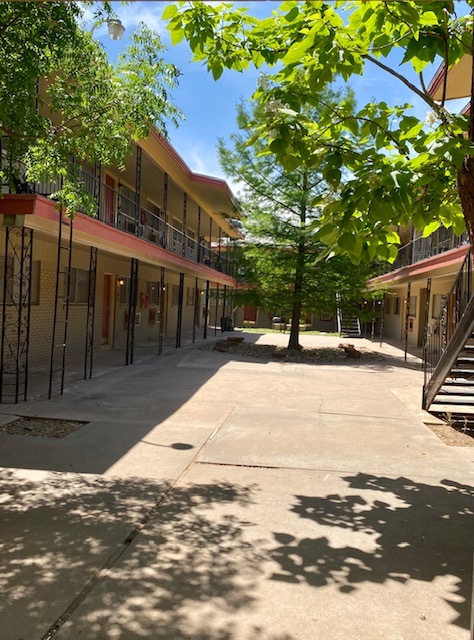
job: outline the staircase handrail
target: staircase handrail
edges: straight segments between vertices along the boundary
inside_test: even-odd
[[[435,326],[435,330],[432,334],[427,336],[427,342],[423,345],[424,363],[423,361],[424,375],[423,408],[427,409],[450,371],[445,372],[445,377],[440,381],[440,371],[444,371],[444,364],[452,351],[451,340],[458,335],[458,326],[466,314],[473,297],[471,283],[471,250],[468,249],[462,264],[446,298],[444,305],[440,311],[439,318]],[[431,397],[431,389],[437,387],[436,393]],[[466,279],[465,291],[463,288],[464,279]],[[434,350],[429,348],[434,346]],[[445,352],[449,353],[444,356]]]
[[[461,319],[458,323],[447,346],[441,355],[428,383],[424,386],[423,393],[423,409],[428,409],[450,372],[458,356],[466,341],[466,336],[470,336],[474,330],[474,296],[471,296],[470,300]]]

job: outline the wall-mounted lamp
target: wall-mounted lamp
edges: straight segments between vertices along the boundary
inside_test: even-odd
[[[119,286],[123,286],[125,283],[125,279],[123,277],[119,277],[121,278],[118,278],[117,282]]]

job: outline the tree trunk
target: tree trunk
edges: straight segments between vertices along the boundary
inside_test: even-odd
[[[474,251],[474,157],[467,155],[462,166],[458,171],[458,191],[469,237],[471,247]]]
[[[303,287],[303,280],[304,270],[301,264],[304,258],[304,253],[301,253],[301,247],[299,252],[295,277],[294,292],[292,312],[292,317],[291,330],[289,340],[288,349],[292,349],[301,350],[301,346],[299,343],[299,327],[301,315],[301,294]]]

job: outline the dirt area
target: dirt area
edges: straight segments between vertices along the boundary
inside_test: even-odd
[[[360,355],[356,357],[351,357],[341,348],[334,347],[312,348],[303,348],[301,351],[297,350],[291,350],[279,346],[249,343],[242,342],[235,344],[230,341],[220,341],[203,345],[200,349],[206,351],[219,351],[241,356],[268,359],[274,359],[286,362],[299,363],[330,363],[342,361],[346,363],[356,363],[361,361],[382,361],[386,359],[380,354],[361,347],[357,347],[357,351]]]
[[[474,447],[474,428],[458,425],[452,425],[447,423],[442,425],[438,424],[426,424],[437,436],[443,443],[449,446],[470,447]]]
[[[0,427],[0,432],[7,433],[13,435],[25,435],[43,438],[62,438],[79,429],[89,423],[62,419],[55,419],[32,417],[22,417]]]

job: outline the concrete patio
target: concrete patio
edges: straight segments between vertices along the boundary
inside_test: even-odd
[[[417,356],[405,357],[396,346],[362,340],[357,343],[384,354],[382,361],[310,365],[239,357],[200,350],[193,344],[160,357],[152,356],[67,388],[62,397],[0,407],[1,423],[20,415],[82,420],[88,424],[62,439],[0,434],[0,459],[2,483],[1,626],[4,640],[79,640],[148,640],[469,640],[472,584],[474,448],[446,447],[423,422],[429,418],[420,408],[422,374]],[[309,346],[331,346],[341,339],[301,334],[302,343]],[[246,340],[284,344],[288,336],[246,334]]]

